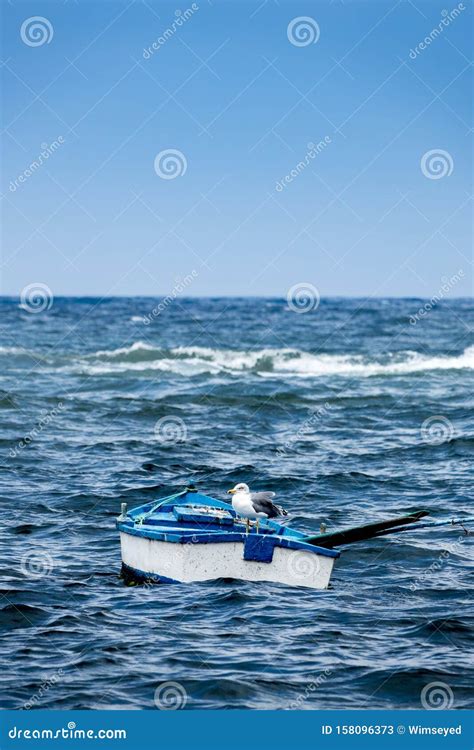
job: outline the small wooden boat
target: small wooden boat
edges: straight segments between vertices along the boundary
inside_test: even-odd
[[[201,493],[191,486],[181,492],[127,511],[126,503],[122,503],[122,512],[117,521],[121,542],[122,574],[125,579],[152,583],[188,583],[222,578],[273,582],[316,589],[328,588],[335,560],[341,555],[334,547],[348,544],[405,530],[429,513],[422,510],[407,514],[401,517],[328,533],[322,527],[320,535],[310,536],[269,519],[261,520],[258,532],[254,525],[248,533],[242,518],[238,518],[231,505]],[[461,523],[459,520],[434,523]]]
[[[149,582],[186,583],[223,578],[273,582],[319,589],[327,588],[335,561],[340,552],[308,543],[303,533],[286,527],[272,520],[261,520],[258,534],[253,526],[248,534],[245,525],[237,516],[231,505],[188,488],[184,491],[153,503],[143,505],[128,512],[124,503],[117,524],[121,539],[122,573],[125,578]]]

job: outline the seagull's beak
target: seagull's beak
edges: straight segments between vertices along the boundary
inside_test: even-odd
[[[229,489],[227,492],[227,494],[233,494],[237,491],[234,489]]]

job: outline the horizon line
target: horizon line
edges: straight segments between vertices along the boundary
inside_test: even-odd
[[[53,294],[53,299],[83,299],[100,300],[123,299],[165,299],[171,295],[169,293],[145,294],[122,294],[112,295],[90,294]],[[430,300],[437,296],[435,291],[431,296],[409,295],[390,295],[386,296],[333,294],[320,297],[320,302],[339,299],[350,300]],[[245,299],[279,300],[287,301],[287,295],[176,295],[172,301],[196,300]],[[474,292],[472,295],[452,296],[443,297],[438,300],[439,302],[451,300],[474,300]],[[21,300],[21,294],[4,294],[0,293],[0,300],[10,300],[12,301]]]

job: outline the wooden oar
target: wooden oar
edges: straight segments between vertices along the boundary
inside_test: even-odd
[[[425,510],[420,510],[400,517],[384,521],[377,522],[330,533],[326,533],[315,536],[307,537],[301,540],[309,544],[328,548],[332,548],[339,545],[348,544],[372,538],[378,535],[382,532],[389,533],[399,530],[397,527],[404,527],[408,524],[416,522],[430,513]]]

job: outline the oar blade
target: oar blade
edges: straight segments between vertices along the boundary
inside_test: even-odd
[[[423,510],[419,510],[400,517],[383,521],[376,522],[329,533],[308,537],[302,540],[309,544],[329,548],[341,545],[354,543],[375,537],[382,532],[389,533],[392,531],[398,531],[400,527],[404,528],[409,524],[415,523],[425,516],[429,515],[429,511]]]

